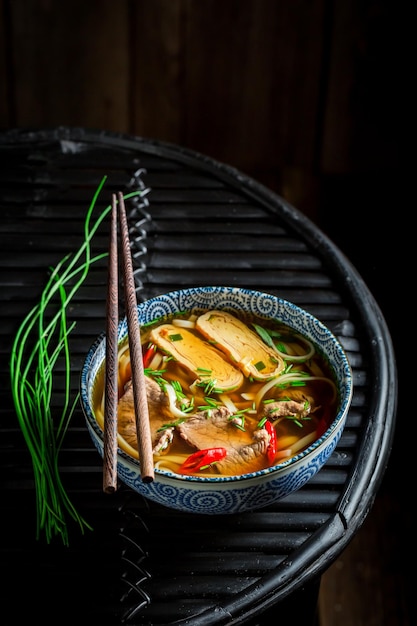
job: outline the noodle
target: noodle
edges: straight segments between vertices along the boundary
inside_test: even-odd
[[[273,464],[287,459],[308,447],[330,424],[336,413],[338,394],[331,370],[312,342],[278,321],[261,319],[248,315],[241,317],[248,329],[253,327],[268,345],[274,349],[284,364],[282,371],[266,382],[256,381],[246,374],[240,387],[232,390],[217,389],[211,370],[199,367],[191,368],[187,360],[175,352],[174,340],[181,341],[181,331],[193,333],[198,341],[208,341],[199,331],[197,314],[187,316],[183,314],[158,320],[150,326],[141,328],[144,352],[153,344],[152,337],[159,337],[153,331],[163,324],[172,324],[173,350],[171,354],[157,344],[145,372],[163,398],[158,405],[151,406],[150,416],[153,433],[155,468],[177,472],[186,459],[197,449],[206,449],[227,446],[227,457],[195,473],[204,475],[245,473],[267,467],[270,463],[265,452],[272,443],[265,430],[265,421],[269,421],[276,433],[277,443]],[[119,396],[124,399],[124,392],[130,377],[129,345],[126,339],[119,344]],[[103,398],[104,394],[103,367],[98,374],[94,402],[96,418],[101,428],[103,423]],[[129,455],[138,459],[138,454],[134,446],[126,441],[126,421],[131,417],[119,414],[119,446]],[[229,366],[244,368],[250,363],[256,363],[255,354],[243,354],[239,363],[229,360]],[[240,466],[232,467],[234,458],[240,458],[244,448],[246,461]],[[216,422],[220,411],[226,412],[227,418]],[[227,351],[223,350],[221,359],[228,360]],[[213,440],[205,433],[213,429]],[[158,445],[158,441],[164,437],[164,444]],[[200,419],[202,426],[197,428]]]

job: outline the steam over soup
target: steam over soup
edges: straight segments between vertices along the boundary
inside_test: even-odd
[[[206,475],[238,475],[260,470],[289,458],[303,450],[323,434],[336,415],[337,407],[337,392],[329,366],[310,341],[280,322],[248,315],[241,316],[221,310],[213,310],[200,314],[176,314],[140,328],[155,466],[181,474]],[[119,346],[119,392],[118,415],[119,446],[133,457],[138,458],[133,396],[128,342],[127,337]],[[94,397],[95,417],[102,428],[104,421],[104,365],[98,376]]]

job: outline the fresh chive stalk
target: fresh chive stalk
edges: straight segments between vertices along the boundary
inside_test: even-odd
[[[73,255],[67,255],[53,268],[38,302],[21,322],[13,342],[10,363],[11,388],[16,415],[32,461],[36,500],[36,539],[43,535],[49,544],[55,537],[61,538],[64,545],[69,545],[69,536],[67,522],[70,518],[77,523],[82,533],[91,527],[77,511],[66,491],[61,479],[59,467],[59,453],[73,413],[79,399],[79,394],[71,398],[71,372],[69,336],[76,324],[67,324],[68,305],[86,278],[92,264],[107,256],[107,252],[92,257],[91,244],[94,235],[110,210],[109,204],[93,222],[92,216],[99,195],[108,177],[103,178],[96,190],[86,215],[84,226],[84,242]],[[53,415],[51,405],[55,390],[55,368],[58,363],[63,364],[64,376],[64,400],[58,415]],[[127,198],[144,192],[137,191],[124,196]]]

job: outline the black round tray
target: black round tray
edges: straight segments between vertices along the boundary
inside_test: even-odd
[[[93,130],[66,127],[47,130],[13,130],[0,133],[0,229],[2,400],[0,404],[1,472],[3,479],[3,520],[2,561],[7,580],[3,587],[6,624],[22,623],[27,616],[57,623],[60,615],[89,625],[124,624],[182,624],[193,625],[259,624],[270,614],[307,621],[314,611],[320,577],[356,534],[371,508],[386,468],[392,444],[397,400],[397,376],[391,338],[381,311],[360,275],[338,248],[306,217],[280,197],[235,169],[189,150],[153,140]],[[191,516],[146,502],[123,485],[113,497],[102,493],[102,463],[87,433],[80,408],[74,415],[60,456],[62,476],[75,505],[94,528],[83,535],[71,527],[70,548],[35,540],[33,483],[30,460],[14,414],[8,368],[12,339],[20,322],[37,299],[50,267],[75,248],[81,240],[85,212],[102,177],[108,176],[100,203],[109,203],[112,191],[134,189],[141,181],[149,190],[146,207],[132,207],[129,216],[139,299],[178,288],[199,285],[230,285],[265,290],[298,304],[323,321],[343,343],[354,372],[354,395],[343,436],[328,463],[304,488],[266,509],[234,516]],[[96,268],[74,301],[73,313],[78,322],[74,332],[73,365],[76,374],[92,342],[105,328],[105,297],[106,263]],[[105,232],[95,239],[96,252],[108,249]]]

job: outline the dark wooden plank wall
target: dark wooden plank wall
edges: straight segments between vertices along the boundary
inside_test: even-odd
[[[85,126],[155,138],[184,145],[232,165],[276,189],[307,214],[316,218],[321,176],[395,167],[395,138],[389,134],[384,116],[389,108],[381,64],[388,58],[384,36],[392,21],[390,2],[373,0],[89,0],[0,0],[0,127],[47,127],[59,125]]]

